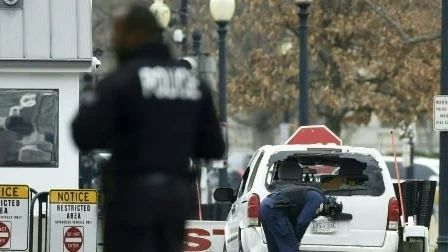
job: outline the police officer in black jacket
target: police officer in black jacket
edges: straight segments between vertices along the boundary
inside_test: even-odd
[[[156,20],[147,7],[134,5],[121,11],[115,20],[112,41],[119,64],[118,68],[97,84],[96,90],[81,101],[79,112],[73,122],[72,126],[74,141],[82,152],[97,149],[106,149],[112,151],[112,158],[104,170],[105,218],[105,252],[123,251],[130,252],[154,251],[173,252],[181,251],[184,231],[185,218],[189,210],[191,175],[188,170],[190,157],[207,159],[220,158],[224,153],[224,144],[210,91],[191,71],[179,65],[163,42],[161,29]]]

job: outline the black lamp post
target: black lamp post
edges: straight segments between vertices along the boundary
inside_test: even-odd
[[[309,124],[308,121],[309,118],[308,113],[308,90],[309,86],[308,75],[308,52],[307,48],[308,42],[308,17],[309,15],[308,8],[313,0],[295,0],[296,5],[299,7],[298,15],[300,20],[300,26],[299,30],[300,36],[300,56],[299,63],[300,67],[299,86],[299,125],[304,126]]]
[[[227,32],[226,26],[230,21],[233,16],[235,9],[235,0],[210,0],[210,11],[212,16],[214,20],[218,26],[219,44],[219,118],[221,122],[223,127],[226,127],[227,121],[227,107],[226,84],[226,42],[225,40]],[[220,180],[219,185],[222,187],[228,186],[227,171],[227,150],[224,159],[224,166],[219,172],[219,176]]]
[[[438,243],[438,252],[448,252],[448,131],[440,131],[440,154],[439,191],[439,235],[437,243]],[[442,7],[441,30],[442,35],[441,38],[441,74],[440,87],[441,95],[448,95],[448,30],[448,0],[442,0]]]
[[[226,123],[227,121],[227,105],[226,84],[226,71],[227,73],[226,64],[226,43],[225,39],[227,32],[226,26],[228,22],[222,21],[218,21],[217,24],[218,24],[219,44],[219,113],[221,122]]]
[[[181,2],[180,13],[180,17],[182,26],[185,30],[185,33],[188,34],[188,0],[182,0]],[[182,42],[182,55],[187,55],[188,53],[188,38],[189,37],[185,36]]]
[[[199,65],[199,59],[201,55],[201,45],[202,33],[197,29],[195,29],[192,34],[193,44],[193,51],[195,56],[198,57],[198,67]]]
[[[192,32],[193,46],[193,53],[197,60],[197,73],[200,78],[201,76],[201,69],[202,71],[201,58],[202,55],[201,50],[201,44],[202,34],[199,29],[194,29],[193,34]]]

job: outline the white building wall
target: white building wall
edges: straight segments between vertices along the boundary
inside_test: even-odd
[[[19,0],[20,4],[9,7],[0,4],[0,58],[31,59],[87,59],[92,57],[91,6],[90,0]]]

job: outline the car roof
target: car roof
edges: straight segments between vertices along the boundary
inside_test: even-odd
[[[337,150],[341,150],[342,152],[355,153],[363,154],[367,154],[375,156],[382,156],[377,150],[373,148],[361,147],[357,147],[345,145],[327,144],[310,144],[304,145],[298,144],[296,145],[265,145],[259,149],[269,153],[270,154],[281,151],[300,151],[319,150],[326,151]]]

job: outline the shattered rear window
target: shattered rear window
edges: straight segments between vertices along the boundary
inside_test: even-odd
[[[268,164],[269,168],[266,178],[266,187],[270,192],[287,186],[296,185],[304,185],[317,187],[323,190],[328,195],[342,196],[361,195],[379,196],[383,194],[385,190],[382,171],[374,157],[357,153],[325,152],[316,152],[304,151],[300,152],[294,151],[282,151],[272,155]],[[285,162],[293,163],[293,168],[290,167],[288,173],[283,172],[282,178],[279,177],[278,169]]]

